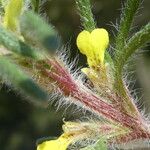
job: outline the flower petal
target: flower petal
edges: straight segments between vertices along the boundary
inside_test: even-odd
[[[64,133],[64,134],[59,137],[58,139],[44,142],[43,143],[38,145],[37,150],[66,150],[69,145],[72,141],[73,139],[71,135],[67,134]]]
[[[91,33],[91,37],[93,46],[93,50],[95,55],[98,62],[103,62],[104,58],[104,54],[107,47],[109,43],[109,38],[108,33],[105,29],[101,28],[100,28],[93,30]]]
[[[81,53],[85,54],[87,57],[87,61],[90,67],[96,67],[103,63],[104,59],[104,54],[109,42],[109,38],[108,33],[105,29],[101,28],[96,28],[98,29],[94,29],[91,33],[85,30],[80,33],[77,38],[77,45]]]

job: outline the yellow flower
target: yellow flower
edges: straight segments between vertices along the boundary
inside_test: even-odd
[[[41,144],[38,145],[37,150],[66,150],[69,145],[70,145],[73,140],[73,138],[72,134],[69,134],[65,133],[61,135],[58,139],[49,141],[46,141]]]
[[[77,38],[77,45],[81,53],[85,54],[87,58],[87,61],[90,67],[96,67],[102,65],[104,61],[104,54],[107,47],[109,43],[109,37],[108,33],[105,29],[101,28],[96,28],[98,29],[94,29],[91,33],[85,30],[80,33]]]
[[[5,5],[7,6],[4,6],[5,13],[3,23],[4,21],[4,27],[7,27],[5,28],[9,29],[13,31],[16,31],[17,30],[18,22],[18,17],[20,16],[23,6],[23,1],[25,0],[9,0],[7,4]]]
[[[63,130],[64,132],[58,139],[54,140],[46,141],[38,145],[37,150],[66,150],[70,144],[71,144],[77,141],[85,138],[89,135],[91,135],[88,133],[91,133],[91,130],[87,128],[90,125],[86,123],[67,122],[63,122],[66,123],[63,126]]]

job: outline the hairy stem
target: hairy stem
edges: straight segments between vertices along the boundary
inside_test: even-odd
[[[50,77],[51,78],[55,81],[57,81],[57,84],[60,89],[64,94],[64,95],[73,97],[76,101],[73,103],[79,102],[81,103],[89,109],[87,110],[90,110],[94,112],[99,115],[102,115],[102,117],[106,118],[109,120],[114,121],[121,124],[126,127],[133,129],[143,130],[142,129],[142,120],[139,119],[131,116],[118,110],[112,105],[107,103],[102,99],[91,93],[84,92],[74,81],[67,71],[60,66],[58,62],[57,64],[54,60],[52,64],[50,60],[50,65],[54,68],[53,72],[48,70],[45,70],[46,76]],[[59,73],[59,68],[61,68],[61,70]],[[56,67],[56,71],[55,69]],[[63,75],[62,73],[63,71]]]

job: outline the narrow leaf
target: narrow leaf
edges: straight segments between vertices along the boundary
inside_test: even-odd
[[[96,24],[94,20],[93,13],[92,15],[90,0],[76,0],[77,8],[78,8],[81,19],[82,26],[83,26],[85,30],[90,31],[91,31],[96,28]]]
[[[120,22],[118,34],[116,38],[116,60],[120,55],[124,55],[121,53],[123,53],[122,49],[124,46],[129,34],[132,24],[134,17],[139,7],[140,3],[141,0],[127,0],[127,1],[124,8],[123,9],[121,16],[121,20]]]
[[[123,56],[118,58],[117,63],[117,65],[116,65],[118,69],[119,72],[122,72],[120,71],[124,68],[123,67],[130,56],[138,49],[142,47],[148,42],[150,41],[150,23],[148,23],[145,27],[135,34],[129,41],[124,48],[125,53],[124,54]]]

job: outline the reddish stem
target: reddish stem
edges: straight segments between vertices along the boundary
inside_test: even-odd
[[[76,84],[71,76],[68,72],[68,71],[63,68],[58,62],[54,61],[49,61],[48,63],[52,65],[55,68],[56,72],[57,73],[46,70],[45,71],[46,75],[54,80],[58,82],[58,86],[60,89],[64,94],[65,95],[73,97],[75,100],[83,104],[90,110],[94,111],[96,114],[101,115],[107,119],[113,121],[114,121],[132,130],[133,131],[131,135],[128,135],[129,137],[134,139],[136,138],[135,136],[146,138],[148,134],[148,138],[150,138],[150,133],[146,133],[148,132],[142,121],[140,117],[139,116],[140,119],[130,116],[130,115],[116,109],[114,105],[109,104],[99,97],[91,92],[89,93],[84,91]],[[124,141],[126,137],[126,136],[120,138],[122,142],[123,141]]]

